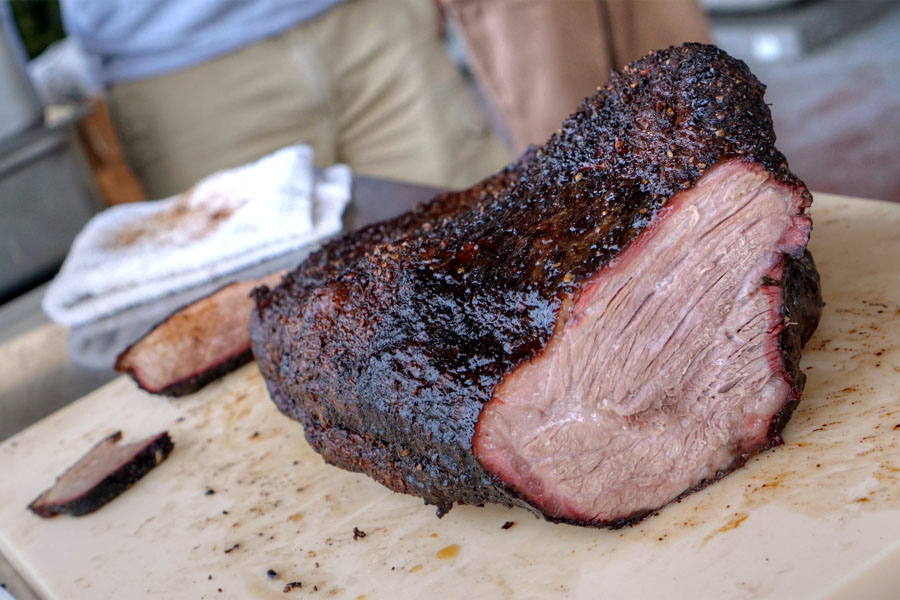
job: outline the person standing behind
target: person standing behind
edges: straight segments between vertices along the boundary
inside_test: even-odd
[[[252,161],[287,145],[306,142],[314,148],[318,165],[346,162],[358,173],[447,187],[465,187],[502,167],[511,158],[502,142],[494,135],[461,74],[446,54],[437,34],[435,7],[427,0],[100,0],[60,0],[65,26],[99,60],[114,119],[128,158],[151,198],[159,198],[181,192],[206,175]]]
[[[542,144],[576,108],[584,98],[606,83],[611,70],[617,70],[651,51],[686,42],[708,42],[711,37],[707,18],[695,0],[438,0],[460,31],[475,78],[503,122],[516,150],[521,152],[530,144]]]

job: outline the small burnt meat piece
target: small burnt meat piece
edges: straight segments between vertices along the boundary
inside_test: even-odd
[[[94,512],[124,492],[167,457],[173,449],[173,443],[166,431],[140,441],[122,445],[117,444],[123,435],[118,431],[103,440],[58,478],[55,484],[31,503],[28,508],[41,517],[48,518],[61,514],[80,516]]]

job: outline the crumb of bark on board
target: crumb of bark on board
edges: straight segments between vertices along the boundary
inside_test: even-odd
[[[501,529],[506,530],[510,529],[511,528],[515,525],[515,521],[506,521],[501,527]]]
[[[232,552],[240,547],[240,543],[235,543],[234,545],[224,550],[224,553],[227,554]]]
[[[292,591],[293,589],[302,587],[302,582],[296,581],[285,584],[283,591],[284,593],[288,593]]]
[[[366,532],[361,530],[354,526],[353,531],[353,539],[356,540],[360,538],[364,538],[367,536]]]

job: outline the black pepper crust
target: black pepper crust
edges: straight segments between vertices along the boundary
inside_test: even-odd
[[[648,227],[674,194],[692,187],[708,168],[730,159],[759,165],[799,198],[800,212],[804,215],[812,197],[775,148],[770,112],[763,100],[764,88],[744,64],[711,45],[687,44],[651,54],[617,73],[579,108],[543,147],[530,150],[506,170],[466,191],[441,195],[402,217],[346,235],[317,252],[273,290],[258,289],[251,327],[253,350],[272,397],[282,412],[304,423],[307,440],[331,464],[367,474],[393,490],[420,496],[443,515],[454,503],[528,505],[502,481],[484,471],[471,450],[480,411],[504,376],[518,365],[540,354],[551,336],[561,304]],[[785,371],[798,398],[803,376],[795,376],[800,349],[790,342],[784,348]],[[787,286],[789,293],[818,295],[818,291]],[[603,526],[622,526],[645,515],[635,515]],[[803,246],[785,260],[802,260]],[[770,433],[774,441],[783,423],[779,419]],[[797,319],[812,318],[802,310]],[[747,458],[736,457],[735,468]]]

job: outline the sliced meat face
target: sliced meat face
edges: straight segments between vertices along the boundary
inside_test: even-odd
[[[590,279],[561,311],[554,336],[543,353],[505,377],[481,415],[472,448],[485,469],[509,484],[547,514],[601,524],[649,512],[732,467],[735,460],[766,445],[771,421],[786,403],[790,388],[781,365],[777,340],[782,324],[780,287],[765,284],[780,266],[795,225],[797,196],[760,168],[731,160],[710,171],[692,190],[675,195],[657,219],[618,259]]]
[[[156,326],[142,338],[125,350],[117,359],[116,369],[131,375],[141,388],[151,393],[172,396],[180,396],[194,392],[231,371],[251,361],[249,322],[254,303],[250,296],[252,290],[259,285],[276,285],[284,274],[277,273],[261,279],[234,282],[178,310]]]

